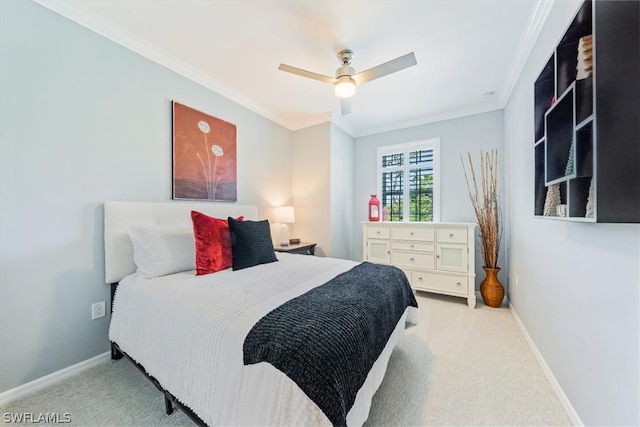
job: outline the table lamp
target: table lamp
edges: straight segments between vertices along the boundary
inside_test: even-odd
[[[294,208],[291,206],[283,206],[281,207],[277,207],[275,213],[275,221],[282,224],[281,228],[280,243],[281,246],[289,246],[289,236],[288,223],[295,223],[295,217]]]

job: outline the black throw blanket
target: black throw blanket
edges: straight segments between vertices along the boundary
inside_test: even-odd
[[[314,401],[335,426],[346,426],[346,418],[360,389],[373,365],[383,350],[397,323],[408,306],[417,307],[417,303],[405,274],[396,267],[363,262],[346,272],[271,311],[254,325],[245,340],[243,348],[245,365],[267,362],[284,373],[299,386],[310,399]]]

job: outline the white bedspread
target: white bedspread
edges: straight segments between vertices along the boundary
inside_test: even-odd
[[[209,425],[331,425],[324,413],[285,375],[269,364],[243,365],[243,342],[250,329],[259,319],[284,302],[320,285],[358,264],[354,261],[277,253],[280,261],[237,271],[228,270],[199,277],[192,271],[147,280],[131,275],[122,280],[116,291],[109,336],[125,352],[146,368],[147,372]],[[367,418],[372,398],[383,378],[391,351],[402,334],[406,320],[415,322],[416,309],[409,306],[359,393],[347,419],[349,425],[361,425]]]

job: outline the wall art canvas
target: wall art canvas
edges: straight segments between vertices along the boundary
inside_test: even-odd
[[[188,200],[237,201],[236,127],[235,125],[173,101],[173,199]]]

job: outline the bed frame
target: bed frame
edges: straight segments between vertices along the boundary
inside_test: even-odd
[[[131,226],[143,224],[172,225],[191,225],[190,211],[196,210],[211,216],[221,218],[244,216],[247,220],[257,220],[257,207],[253,205],[246,205],[222,203],[182,202],[177,201],[167,202],[121,202],[112,201],[104,203],[105,274],[105,282],[111,285],[111,309],[119,281],[126,276],[135,272],[136,268],[133,258],[133,247],[128,233]],[[111,360],[119,360],[126,356],[164,396],[166,414],[171,415],[174,411],[173,404],[180,409],[198,426],[207,426],[205,422],[188,407],[179,401],[172,393],[167,390],[152,376],[148,374],[145,368],[125,352],[121,350],[117,343],[111,341]]]

